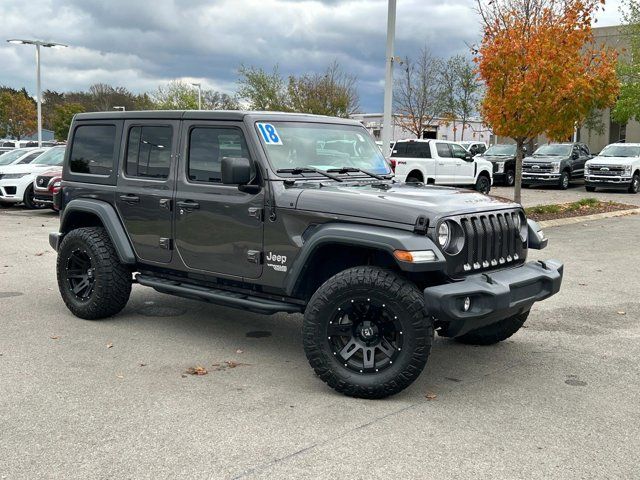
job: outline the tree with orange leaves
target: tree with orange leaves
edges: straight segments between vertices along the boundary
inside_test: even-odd
[[[487,3],[477,0],[477,9],[483,20],[484,32],[482,42],[476,53],[478,70],[486,89],[481,109],[485,122],[491,126],[495,134],[512,138],[517,144],[515,193],[514,200],[519,203],[521,199],[522,160],[525,144],[543,133],[552,140],[568,139],[573,133],[575,126],[583,121],[592,109],[601,109],[614,105],[619,88],[619,83],[615,72],[616,53],[594,44],[591,28],[592,18],[603,2],[596,0],[493,0]]]

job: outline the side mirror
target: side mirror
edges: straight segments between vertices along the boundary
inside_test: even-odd
[[[572,159],[577,160],[579,157],[579,153],[577,152],[573,152],[572,155]]]
[[[464,157],[464,160],[468,162],[472,162],[473,160],[473,155],[471,153],[467,152]]]
[[[240,186],[248,184],[251,180],[251,163],[249,159],[240,157],[223,157],[221,163],[221,180],[223,184]]]

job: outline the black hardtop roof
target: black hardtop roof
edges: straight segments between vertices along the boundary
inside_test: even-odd
[[[360,122],[350,119],[326,116],[299,113],[231,110],[147,110],[145,111],[124,111],[79,113],[75,117],[75,121],[96,120],[110,120],[121,119],[125,120],[136,119],[159,119],[178,120],[182,119],[193,120],[217,120],[240,121],[245,119],[251,120],[274,121],[289,121],[356,125],[363,126]]]

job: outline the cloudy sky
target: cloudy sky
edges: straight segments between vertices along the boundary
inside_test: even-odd
[[[382,104],[386,26],[386,0],[57,0],[0,0],[0,84],[35,92],[34,47],[4,43],[7,38],[36,38],[69,44],[71,48],[43,50],[43,89],[65,90],[86,89],[93,83],[104,82],[125,87],[135,92],[154,90],[158,84],[179,78],[229,93],[234,91],[237,68],[241,63],[270,69],[277,63],[284,74],[322,71],[334,59],[358,77],[362,111],[380,111]],[[409,57],[426,43],[436,55],[444,57],[460,53],[468,54],[468,45],[478,41],[479,23],[473,8],[473,0],[398,0],[396,54]],[[598,15],[598,26],[618,24],[618,0],[609,0],[604,11]]]

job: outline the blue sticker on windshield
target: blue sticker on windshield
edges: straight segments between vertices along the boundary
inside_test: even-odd
[[[268,123],[257,123],[257,126],[261,134],[265,144],[272,145],[282,145],[281,139],[276,129],[272,124]]]

